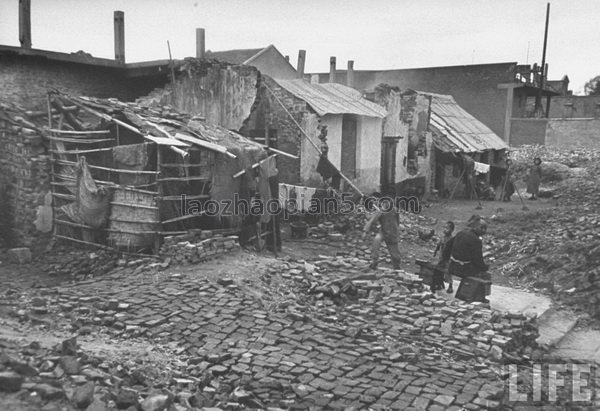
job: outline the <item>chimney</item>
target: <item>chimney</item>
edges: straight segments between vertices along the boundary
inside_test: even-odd
[[[121,63],[125,63],[125,52],[124,13],[123,11],[114,11],[114,42],[115,60]]]
[[[297,68],[297,74],[298,78],[302,78],[304,77],[305,63],[306,51],[304,50],[299,50]]]
[[[347,70],[347,77],[346,82],[348,87],[354,87],[354,63],[353,59],[348,61]]]
[[[286,54],[285,59],[288,63],[290,61],[290,57],[291,56],[287,55]]]
[[[197,28],[196,31],[196,57],[199,58],[204,58],[205,56],[205,29],[203,28]]]
[[[19,0],[19,37],[20,43],[22,48],[31,48],[31,4],[30,0]]]
[[[331,58],[330,56],[330,66],[329,81],[330,83],[334,83],[335,82],[336,66],[336,57],[332,56]]]

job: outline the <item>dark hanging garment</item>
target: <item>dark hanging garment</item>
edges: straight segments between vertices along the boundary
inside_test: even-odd
[[[317,166],[317,171],[323,178],[325,180],[332,178],[331,184],[334,189],[339,190],[340,188],[341,177],[339,172],[327,158],[328,157],[321,156],[319,162]]]
[[[332,177],[332,179],[331,186],[336,190],[340,191],[341,175],[339,174],[337,174]]]
[[[328,179],[340,173],[338,171],[333,165],[326,157],[322,156],[321,155],[316,171],[320,174],[321,174],[324,179]]]

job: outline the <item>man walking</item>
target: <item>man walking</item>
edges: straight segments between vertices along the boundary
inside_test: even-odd
[[[371,257],[372,261],[369,267],[373,269],[377,267],[379,260],[379,251],[382,240],[384,241],[389,251],[392,263],[394,269],[400,269],[401,258],[398,243],[398,239],[399,231],[398,227],[399,221],[398,211],[392,199],[388,197],[384,197],[379,200],[377,209],[373,215],[368,221],[364,227],[363,240],[374,224],[379,223],[380,228],[373,240],[372,246]]]

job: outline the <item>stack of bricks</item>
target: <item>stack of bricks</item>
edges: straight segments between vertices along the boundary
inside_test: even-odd
[[[34,225],[36,217],[38,206],[43,205],[44,197],[50,190],[50,160],[40,134],[37,130],[0,119],[0,184],[2,199],[3,217],[0,226],[5,241],[12,246],[33,246],[44,238]]]
[[[214,234],[210,231],[204,230],[198,230],[183,235],[166,237],[159,253],[165,257],[170,257],[175,262],[181,264],[196,264],[230,252],[239,246],[238,241],[238,236],[233,235],[229,236],[224,236],[221,234]]]

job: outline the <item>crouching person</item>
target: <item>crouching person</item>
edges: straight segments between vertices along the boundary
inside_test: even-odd
[[[449,260],[449,264],[448,271],[450,275],[462,278],[473,277],[488,281],[491,281],[491,277],[488,272],[489,266],[483,261],[483,246],[481,238],[487,232],[487,224],[480,216],[473,216],[469,221],[468,228],[457,233],[452,240],[452,244],[448,245],[445,251],[446,256]],[[485,294],[479,299],[484,302],[488,302],[485,298]]]

